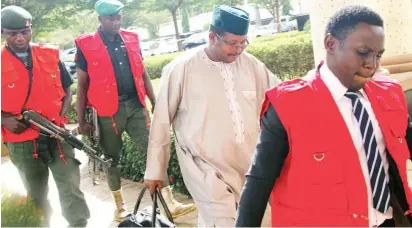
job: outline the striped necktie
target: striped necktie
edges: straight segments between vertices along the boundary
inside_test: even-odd
[[[353,110],[354,115],[356,118],[361,131],[364,147],[366,154],[367,161],[369,173],[369,177],[373,196],[373,205],[379,212],[385,213],[389,206],[390,196],[389,187],[387,183],[387,179],[384,170],[381,156],[378,149],[373,127],[367,111],[360,100],[357,92],[347,91],[345,96],[351,99]]]

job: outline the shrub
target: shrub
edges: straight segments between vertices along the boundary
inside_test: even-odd
[[[77,119],[76,106],[76,102],[77,96],[75,95],[73,95],[72,102],[70,106],[68,111],[67,112],[68,123],[70,124],[74,124],[77,123]]]
[[[304,32],[296,31],[291,31],[293,32],[282,33],[271,36],[253,39],[246,51],[257,57],[261,61],[266,64],[266,66],[282,80],[303,76],[314,67],[313,47],[312,46],[311,35]],[[173,54],[149,57],[145,61],[145,66],[150,75],[151,79],[160,78],[163,67],[181,53],[175,53]]]
[[[304,25],[303,31],[307,33],[310,33],[311,31],[311,24],[310,20],[307,20],[307,21]]]
[[[251,45],[252,47],[254,43],[259,43],[264,42],[277,40],[279,39],[292,38],[303,34],[302,32],[298,31],[293,31],[289,32],[281,33],[271,36],[269,36],[259,37],[252,40],[252,45]]]
[[[153,56],[148,57],[144,60],[144,64],[147,71],[148,72],[151,79],[160,78],[162,71],[163,67],[167,65],[170,62],[177,56],[183,53],[180,52],[178,53],[169,54],[165,55]]]
[[[45,220],[40,210],[37,209],[34,203],[31,198],[14,192],[8,189],[2,189],[1,206],[1,227],[37,227],[45,225]]]
[[[247,51],[259,59],[274,73],[282,80],[284,80],[299,77],[304,75],[314,67],[313,49],[310,34],[301,34],[291,38],[280,38],[272,41],[262,42],[257,42],[250,46]]]
[[[73,95],[76,95],[77,93],[77,79],[75,79],[73,85],[72,83],[71,88]]]
[[[120,159],[121,169],[121,173],[122,177],[136,181],[142,181],[144,176],[146,165],[146,154],[145,156],[146,151],[139,151],[136,145],[127,134],[122,134],[123,142],[123,147]]]
[[[125,178],[130,179],[134,181],[143,181],[144,176],[146,167],[146,151],[139,151],[137,147],[127,134],[123,134],[124,145],[120,160],[121,167],[121,176]],[[175,143],[173,134],[171,132],[171,142],[170,149],[171,157],[169,162],[168,173],[168,177],[171,185],[176,190],[182,193],[189,195],[189,194],[184,183],[175,149]]]
[[[69,124],[73,124],[77,123],[77,117],[76,110],[75,105],[76,107],[77,91],[77,77],[76,79],[75,77],[74,82],[71,87],[71,89],[73,93],[72,102],[68,111],[67,112],[68,122]]]

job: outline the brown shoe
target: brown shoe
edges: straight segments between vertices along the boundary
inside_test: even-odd
[[[196,206],[192,203],[188,204],[183,204],[175,200],[170,187],[169,186],[165,187],[161,190],[162,195],[164,198],[168,208],[170,210],[173,219],[183,216],[187,214],[196,210]]]
[[[112,197],[116,206],[116,209],[114,213],[114,220],[118,222],[120,222],[129,214],[126,209],[124,203],[122,195],[122,189],[120,189],[116,191],[111,191],[112,195]]]

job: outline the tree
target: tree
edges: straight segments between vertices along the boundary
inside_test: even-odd
[[[227,5],[234,6],[239,5],[243,3],[243,0],[212,0],[213,5]]]
[[[272,15],[276,21],[277,25],[277,31],[280,32],[280,8],[286,8],[287,13],[292,10],[292,7],[290,3],[290,0],[260,0],[256,2],[266,8]]]
[[[187,7],[183,7],[185,8],[182,8],[182,25],[183,31],[184,33],[189,32],[190,32],[189,16],[188,12]]]
[[[79,34],[83,34],[93,32],[99,27],[100,23],[98,20],[98,13],[87,10],[83,10],[85,11],[78,12],[74,17],[68,29],[70,30],[72,35],[75,37],[79,35]],[[61,31],[56,31],[59,32]]]
[[[160,24],[162,24],[170,21],[169,16],[167,11],[151,12],[149,12],[143,11],[136,16],[140,19],[137,21],[137,25],[146,28],[148,31],[151,39],[159,37],[158,36],[159,31],[160,27]]]
[[[290,0],[281,0],[282,12],[283,15],[290,15],[291,11],[293,11],[293,8],[291,4]]]
[[[142,10],[142,5],[141,7],[142,0],[118,0],[124,4],[124,6],[122,10],[122,25],[124,28],[128,28],[136,24],[139,18],[137,15],[138,15],[138,11]],[[77,0],[77,3],[81,5],[83,10],[89,10],[94,11],[95,3],[99,0]]]
[[[213,5],[215,5],[217,0],[185,0],[184,3],[184,8],[185,6],[189,13],[189,15],[195,15],[207,12],[209,12],[213,9]]]
[[[175,31],[175,35],[177,42],[178,50],[181,51],[182,49],[181,42],[179,41],[180,39],[180,35],[177,20],[177,13],[179,8],[183,2],[183,0],[151,0],[148,2],[150,8],[156,11],[159,11],[168,10],[172,15]]]
[[[66,27],[70,24],[70,20],[66,20],[81,8],[76,4],[76,0],[3,0],[1,4],[2,8],[6,6],[12,5],[16,5],[21,7],[27,10],[32,16],[32,23],[33,35],[32,39],[35,40],[36,36],[44,32],[55,30],[57,28],[61,28]]]

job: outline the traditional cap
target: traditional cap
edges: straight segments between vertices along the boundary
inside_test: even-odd
[[[245,35],[248,33],[249,23],[249,14],[245,11],[239,8],[223,5],[218,5],[214,7],[211,25],[217,28],[223,29],[227,32],[237,35]]]
[[[96,12],[100,15],[105,16],[109,16],[118,14],[120,10],[124,7],[124,4],[117,0],[100,0],[96,2],[95,7]]]
[[[1,27],[4,28],[8,29],[17,30],[23,29],[31,26],[31,23],[32,17],[30,13],[24,9],[18,6],[10,6],[4,7],[1,11]]]

